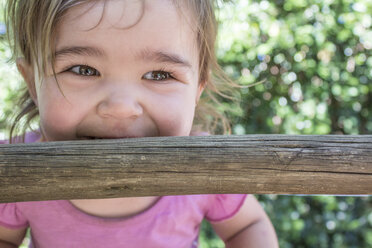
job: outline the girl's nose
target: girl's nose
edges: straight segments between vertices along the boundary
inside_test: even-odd
[[[101,117],[106,118],[124,119],[129,118],[135,119],[136,118],[143,114],[143,109],[140,103],[136,99],[136,97],[129,94],[119,94],[113,93],[105,99],[99,103],[97,110],[98,113]]]

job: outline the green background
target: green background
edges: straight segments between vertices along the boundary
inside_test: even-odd
[[[220,23],[217,55],[220,63],[228,75],[242,85],[252,85],[256,82],[264,82],[241,90],[241,109],[235,107],[227,100],[221,107],[232,121],[234,134],[359,134],[372,134],[372,0],[285,0],[267,1],[237,0],[235,1],[218,1],[220,9],[216,12]],[[314,196],[256,195],[270,217],[276,229],[281,247],[372,247],[372,196]],[[5,138],[6,128],[15,109],[13,100],[19,91],[20,79],[13,65],[4,62],[11,56],[6,44],[0,43],[0,139]],[[200,239],[202,247],[224,247],[222,243],[211,230],[209,224],[204,221]]]

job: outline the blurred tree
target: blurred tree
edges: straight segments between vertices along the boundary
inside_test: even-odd
[[[372,32],[371,25],[372,2],[367,0],[351,1],[347,0],[307,1],[290,0],[265,1],[242,0],[224,3],[219,14],[221,24],[219,46],[219,61],[231,77],[247,85],[263,80],[265,82],[242,92],[243,113],[237,116],[235,111],[230,114],[235,126],[235,133],[337,134],[364,134],[372,132],[372,117],[371,113],[372,95]]]

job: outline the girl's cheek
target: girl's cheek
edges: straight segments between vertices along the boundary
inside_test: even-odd
[[[47,89],[41,93],[39,101],[39,105],[40,121],[43,129],[46,135],[49,140],[56,140],[67,139],[68,137],[73,138],[75,128],[82,119],[84,115],[83,112],[86,107],[84,104],[75,102],[73,97],[64,91],[66,98],[61,94],[58,88],[54,89],[49,87],[44,89]]]
[[[75,113],[73,111],[69,110],[68,106],[64,105],[61,105],[57,103],[50,103],[42,109],[40,109],[40,118],[43,124],[49,126],[54,129],[63,131],[73,126],[76,121]]]
[[[152,116],[157,118],[157,125],[161,131],[161,135],[168,136],[185,136],[189,135],[192,126],[194,114],[194,110],[192,102],[182,98],[181,96],[175,97],[171,98],[166,101],[163,98],[162,104],[156,105],[155,104],[152,112]]]

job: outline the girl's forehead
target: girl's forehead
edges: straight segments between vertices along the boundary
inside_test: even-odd
[[[187,60],[195,62],[190,64],[198,64],[198,52],[197,44],[196,33],[193,29],[193,24],[194,18],[187,14],[189,12],[182,7],[182,14],[171,0],[148,1],[140,0],[110,0],[106,1],[90,2],[70,8],[62,19],[58,26],[56,40],[56,50],[62,47],[80,45],[79,46],[97,44],[103,48],[120,47],[120,51],[130,50],[134,53],[139,52],[132,49],[143,46],[143,50],[153,47],[159,50],[169,49],[183,57],[188,57]],[[195,65],[193,69],[197,71],[198,65]],[[110,50],[116,55],[115,50]]]
[[[167,28],[174,27],[180,30],[192,31],[195,32],[192,27],[195,27],[195,19],[188,9],[184,8],[184,6],[176,8],[174,1],[170,0],[147,1],[143,0],[107,0],[105,1],[95,1],[89,2],[73,7],[67,11],[58,26],[57,27],[74,25],[79,31],[88,31],[92,29],[109,29],[113,28],[124,29],[129,29],[144,22],[143,19],[152,21],[141,25],[153,25],[154,27],[160,28],[155,24],[161,24],[163,28]]]
[[[88,2],[72,8],[68,10],[67,14],[64,19],[64,24],[70,24],[72,23],[82,30],[88,30],[94,28],[100,24],[107,28],[112,26],[120,28],[130,27],[139,21],[144,12],[145,1],[139,0],[109,0],[105,1],[96,1]]]

